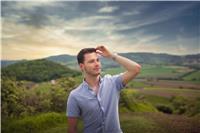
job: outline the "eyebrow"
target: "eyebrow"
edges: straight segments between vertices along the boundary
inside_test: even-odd
[[[96,59],[92,59],[87,62],[90,62],[96,60],[101,60],[97,57]]]

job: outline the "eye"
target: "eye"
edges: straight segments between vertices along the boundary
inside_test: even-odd
[[[96,60],[90,60],[89,63],[92,63]]]

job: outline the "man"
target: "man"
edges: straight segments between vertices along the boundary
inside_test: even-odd
[[[78,53],[77,60],[84,77],[82,84],[71,92],[69,96],[67,104],[68,128],[68,133],[77,133],[77,122],[79,117],[83,118],[84,128],[84,133],[122,133],[120,126],[118,108],[120,90],[140,72],[141,66],[135,62],[119,55],[111,53],[105,46],[99,46],[96,48],[87,48],[83,49]],[[103,77],[100,76],[101,70],[101,64],[99,59],[98,54],[106,58],[112,59],[124,67],[126,70],[124,73],[112,76],[110,75],[106,75]]]

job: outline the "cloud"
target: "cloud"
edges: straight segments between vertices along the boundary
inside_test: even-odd
[[[142,12],[135,10],[133,11],[131,11],[123,12],[122,15],[127,16],[138,15]]]
[[[192,5],[183,4],[182,6],[174,6],[166,7],[161,9],[150,4],[139,6],[139,5],[134,8],[127,3],[127,7],[119,6],[117,2],[111,6],[106,6],[99,8],[102,4],[92,3],[93,7],[88,7],[92,4],[88,4],[73,2],[69,3],[65,2],[30,3],[19,2],[16,7],[11,3],[3,7],[2,28],[2,47],[3,59],[35,59],[53,55],[64,54],[70,54],[75,55],[82,47],[95,47],[100,44],[105,44],[108,48],[117,52],[160,52],[169,53],[186,54],[198,52],[198,40],[196,36],[192,38],[193,34],[195,34],[194,30],[191,30],[192,36],[185,35],[191,27],[190,23],[183,21],[177,18],[181,18],[187,10],[193,7]],[[171,28],[176,28],[176,25],[178,30],[167,30]],[[195,20],[192,24],[197,25]],[[92,8],[90,10],[84,11],[89,8]],[[168,24],[161,25],[166,22]],[[98,12],[94,12],[98,9]]]
[[[118,7],[114,6],[106,6],[101,8],[97,11],[100,13],[111,13],[119,9]]]
[[[16,9],[20,10],[23,9],[27,9],[31,10],[35,8],[36,7],[52,6],[54,5],[56,1],[50,0],[39,0],[35,1],[22,1],[16,2],[16,3],[13,7]]]
[[[16,23],[11,21],[9,22],[3,23],[2,40],[2,58],[5,59],[32,59],[44,57],[52,55],[63,54],[76,54],[78,50],[84,47],[93,47],[94,44],[92,40],[88,40],[81,36],[74,36],[70,34],[66,34],[64,29],[61,28],[56,26],[46,26],[39,29],[31,26],[20,24],[16,25]],[[16,53],[18,54],[13,54]]]
[[[46,0],[42,1],[21,1],[17,2],[13,1],[3,2],[2,13],[2,18],[6,20],[16,21],[14,22],[19,23],[20,23],[33,26],[36,27],[41,28],[42,26],[51,25],[51,24],[49,21],[49,17],[53,15],[58,15],[56,16],[65,17],[62,15],[69,15],[68,11],[69,12],[73,12],[72,9],[73,11],[72,7],[75,7],[75,4],[71,4],[67,2],[57,1],[51,1]]]
[[[140,12],[140,17],[139,17],[136,19],[135,20],[133,16],[133,18],[130,22],[130,20],[128,21],[121,19],[123,21],[120,23],[118,23],[119,31],[130,30],[137,29],[142,27],[152,25],[154,24],[159,25],[157,24],[162,23],[183,15],[182,13],[186,10],[194,6],[193,4],[188,4],[190,5],[185,4],[187,5],[179,6],[174,6],[167,8],[163,9],[158,11],[160,12],[152,11],[146,7],[146,9],[145,11],[147,12],[142,11],[144,12]],[[131,12],[128,12],[128,14],[131,14]],[[138,12],[136,11],[135,11],[136,13]],[[145,13],[148,12],[148,16],[147,13]],[[134,14],[134,11],[133,12]],[[126,12],[125,13],[126,15]]]

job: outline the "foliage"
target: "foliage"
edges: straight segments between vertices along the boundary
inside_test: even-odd
[[[2,123],[2,133],[14,133],[12,132],[19,133],[35,133],[40,131],[43,130],[47,129],[53,126],[55,126],[61,123],[66,123],[66,119],[64,115],[65,114],[61,114],[53,112],[51,113],[42,114],[35,116],[27,116],[23,118],[17,119],[10,119]]]
[[[120,122],[121,128],[124,133],[197,133],[199,132],[200,124],[199,117],[189,117],[181,115],[172,115],[156,112],[144,112],[146,113],[138,112],[128,112],[124,113],[119,113],[120,118]],[[59,133],[66,132],[67,128],[66,123],[61,123],[61,124],[51,127],[45,130],[40,130],[44,133]],[[82,133],[83,131],[82,121],[78,121],[79,125],[81,124],[81,126],[78,126],[78,133]]]
[[[48,60],[41,59],[41,60],[23,61],[10,65],[2,69],[2,76],[7,77],[16,77],[16,80],[24,80],[38,82],[47,81],[65,76],[66,77],[79,75],[80,73],[74,70],[72,70],[68,68],[65,66],[55,63],[51,61],[46,61]]]
[[[2,110],[3,120],[8,118],[9,117],[17,117],[21,116],[34,115],[41,112],[47,112],[51,111],[60,112],[64,112],[66,109],[66,105],[67,97],[70,91],[76,86],[77,86],[74,78],[70,77],[69,78],[65,77],[55,81],[55,85],[50,82],[44,82],[39,84],[26,81],[19,81],[11,80],[7,78],[3,78],[2,81],[2,93],[1,91],[2,99]],[[29,85],[31,84],[32,86]]]
[[[121,97],[120,102],[121,106],[125,106],[129,111],[138,112],[157,112],[157,109],[156,108],[152,106],[153,105],[143,100],[143,95],[138,94],[137,92],[131,89],[126,89],[121,92]]]
[[[198,97],[194,100],[189,102],[188,105],[186,113],[187,114],[190,116],[195,116],[200,115],[200,97]]]
[[[154,122],[152,119],[148,119],[147,117],[140,115],[132,115],[132,116],[129,114],[122,115],[121,113],[121,127],[123,132],[128,133],[153,133],[157,132],[161,133],[165,133],[163,129],[159,127],[158,123]],[[127,115],[130,117],[123,117]]]
[[[186,112],[187,108],[186,101],[187,103],[186,99],[180,96],[174,96],[171,98],[172,104],[173,102],[174,112],[178,114],[182,114]]]
[[[66,106],[67,96],[65,91],[64,90],[64,89],[51,88],[50,93],[51,100],[50,98],[51,106],[51,110],[57,112],[64,112],[66,110]]]
[[[21,88],[17,88],[17,86],[16,82],[7,78],[2,78],[1,81],[2,85],[1,86],[1,106],[2,110],[1,108],[2,119],[4,119],[8,117],[11,117],[18,116],[24,111],[24,107],[20,104],[17,103],[20,103],[20,97],[22,93],[22,89]]]

